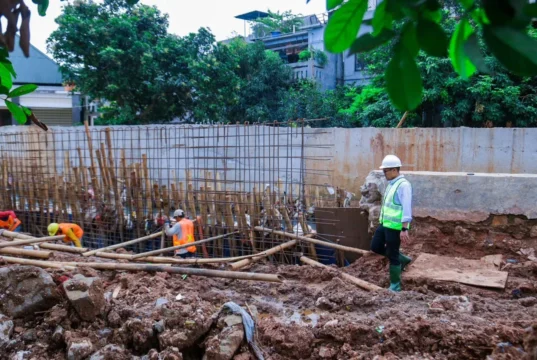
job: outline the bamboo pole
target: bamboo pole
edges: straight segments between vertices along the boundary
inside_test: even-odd
[[[98,270],[116,270],[135,271],[158,272],[165,272],[173,274],[199,276],[245,280],[273,282],[282,283],[283,279],[281,276],[272,274],[250,273],[227,271],[203,269],[197,268],[187,268],[148,264],[129,264],[113,263],[77,262],[60,262],[33,260],[15,258],[2,256],[7,263],[13,263],[31,265],[47,268],[66,268],[71,267],[75,268],[79,266],[88,267]]]
[[[77,150],[78,155],[79,159],[79,169],[80,169],[82,185],[84,190],[87,191],[88,189],[88,182],[87,182],[85,166],[83,159],[82,152],[80,147],[78,147]]]
[[[162,232],[163,231],[159,231],[159,232],[140,238],[125,242],[98,249],[86,252],[82,255],[85,257],[91,256],[97,253],[98,252],[103,252],[113,250],[120,248],[121,248],[148,240],[157,238],[161,236]]]
[[[0,256],[0,260],[1,259],[8,263],[15,264],[35,266],[43,268],[52,268],[66,270],[75,270],[77,266],[70,265],[63,263],[50,261],[36,260],[17,258],[10,257],[6,256]]]
[[[298,240],[292,240],[272,248],[256,256],[249,259],[246,259],[230,264],[231,270],[237,270],[247,266],[254,262],[258,261],[285,249],[296,245]]]
[[[166,248],[133,255],[132,260],[137,259],[155,255],[181,249],[191,247],[189,246],[194,246],[205,243],[232,235],[236,233],[234,232],[209,238],[177,246],[174,246]]]
[[[240,260],[247,259],[259,256],[264,253],[253,254],[251,255],[245,255],[236,257],[214,258],[190,258],[184,259],[173,257],[156,257],[150,256],[138,259],[131,259],[135,255],[127,254],[123,254],[103,252],[99,252],[94,255],[98,257],[110,259],[125,260],[140,262],[170,263],[185,264],[196,264],[219,263],[224,263],[235,262]]]
[[[152,203],[151,196],[151,186],[149,176],[147,157],[147,155],[142,153],[143,180],[144,178],[145,185],[146,205],[148,217],[148,219],[152,219],[153,217]],[[140,215],[140,219],[142,218]]]
[[[88,145],[88,151],[90,158],[90,171],[91,183],[93,188],[94,194],[96,199],[99,199],[99,187],[97,179],[95,160],[94,159],[93,144],[90,130],[88,124],[87,119],[84,123],[85,129]]]
[[[338,270],[342,278],[364,289],[369,291],[373,291],[382,290],[382,288],[376,285],[363,280]],[[322,264],[306,257],[303,256],[299,259],[304,263],[310,265],[319,267],[323,267],[333,269],[332,267]]]
[[[62,235],[58,236],[52,236],[40,238],[27,239],[23,240],[15,240],[8,242],[0,243],[0,248],[12,247],[17,246],[26,245],[44,242],[49,241],[60,240],[64,238],[64,237],[65,236]]]
[[[52,255],[52,251],[33,250],[23,249],[11,247],[5,247],[0,249],[0,254],[4,254],[11,255],[31,257],[35,258],[48,259]]]
[[[286,237],[324,246],[345,251],[350,252],[356,253],[361,255],[365,255],[369,253],[369,251],[340,245],[307,237],[289,233],[273,230],[268,228],[260,227],[255,227],[256,231],[267,232],[271,232],[275,234],[282,235]]]

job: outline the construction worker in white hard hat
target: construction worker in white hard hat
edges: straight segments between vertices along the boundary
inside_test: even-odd
[[[383,197],[381,211],[379,219],[380,225],[376,230],[371,243],[371,251],[387,257],[390,262],[390,285],[389,289],[393,291],[401,291],[401,274],[404,267],[410,263],[412,259],[400,253],[400,246],[409,244],[410,238],[408,232],[412,216],[412,187],[409,181],[404,178],[400,173],[400,169],[402,165],[401,161],[396,155],[387,155],[382,162],[380,167],[383,171],[385,176],[388,181],[388,185]]]
[[[194,242],[194,226],[193,221],[185,218],[185,214],[182,209],[178,209],[174,212],[173,216],[176,221],[174,225],[170,227],[170,223],[167,220],[164,226],[165,232],[167,236],[173,236],[173,246],[178,246]],[[175,251],[175,255],[184,258],[193,257],[196,252],[196,246],[190,246],[190,247],[179,249]]]

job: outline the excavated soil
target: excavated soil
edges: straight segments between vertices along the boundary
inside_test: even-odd
[[[516,254],[516,250],[503,251],[505,259],[514,259],[504,268],[510,272],[506,290],[492,290],[452,283],[428,280],[405,280],[403,293],[394,293],[384,290],[374,293],[365,291],[341,279],[339,270],[301,266],[276,266],[266,263],[253,266],[249,271],[279,274],[287,280],[281,284],[153,273],[101,272],[86,268],[73,271],[49,270],[58,287],[66,278],[71,278],[78,272],[86,276],[100,276],[103,281],[107,301],[104,313],[91,322],[82,322],[65,297],[48,312],[35,314],[25,319],[15,319],[12,340],[0,352],[1,359],[67,359],[67,348],[74,343],[91,343],[91,351],[72,359],[202,359],[206,347],[214,348],[221,337],[214,337],[216,316],[224,303],[231,301],[248,310],[256,321],[255,338],[266,359],[537,359],[537,263]],[[388,284],[386,259],[374,255],[362,257],[343,271],[385,288]],[[234,359],[255,359],[244,341],[235,354]],[[414,256],[426,246],[433,254],[435,246],[415,243],[410,248],[410,254]],[[56,255],[55,260],[87,259],[73,255]],[[489,250],[466,256],[472,259],[485,254]],[[441,254],[451,251],[461,256],[458,250],[435,251]],[[494,253],[502,253],[502,249],[496,248]],[[91,257],[86,261],[98,261]]]

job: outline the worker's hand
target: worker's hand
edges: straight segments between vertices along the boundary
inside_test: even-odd
[[[400,234],[401,245],[403,246],[407,246],[410,242],[410,238],[409,233],[408,231],[401,231]]]

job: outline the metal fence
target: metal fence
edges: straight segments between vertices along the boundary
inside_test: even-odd
[[[337,195],[328,195],[326,186],[308,183],[307,178],[327,178],[322,183],[331,183],[329,166],[333,144],[306,144],[304,140],[314,130],[301,123],[295,124],[204,126],[79,127],[55,129],[45,132],[32,128],[0,133],[0,209],[14,209],[23,222],[24,230],[36,235],[45,235],[47,226],[51,222],[71,222],[79,224],[84,229],[83,246],[97,248],[144,236],[159,230],[175,209],[182,208],[191,219],[196,219],[196,240],[234,232],[230,237],[198,247],[199,256],[223,256],[246,255],[269,248],[287,240],[271,233],[254,231],[255,226],[306,234],[322,219],[313,219],[313,207],[333,204]],[[129,250],[144,251],[171,245],[171,239],[157,239],[142,243]],[[275,254],[275,261],[292,261],[292,253]],[[308,147],[314,148],[315,155],[307,156]],[[314,248],[302,249],[314,257]],[[315,170],[306,167],[316,162]]]

